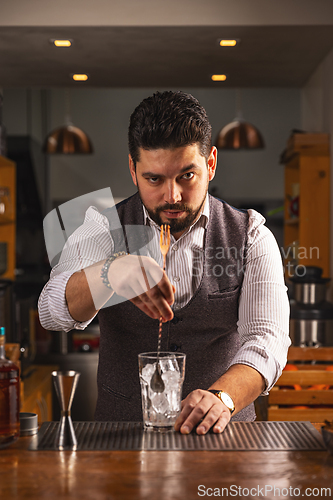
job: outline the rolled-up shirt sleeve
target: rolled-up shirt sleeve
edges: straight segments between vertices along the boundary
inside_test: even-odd
[[[231,365],[238,364],[245,364],[255,369],[263,376],[266,385],[263,395],[267,394],[280,376],[287,360],[287,352],[291,342],[289,335],[289,301],[284,280],[282,260],[276,240],[270,230],[264,225],[265,219],[255,211],[249,209],[249,225],[244,276],[239,305],[238,331],[241,338],[242,346],[232,361]]]
[[[38,304],[39,318],[42,325],[45,329],[58,331],[60,330],[68,332],[73,329],[84,330],[93,318],[85,322],[78,322],[73,319],[69,312],[65,296],[67,283],[71,276],[78,271],[103,260],[113,253],[114,244],[110,233],[108,219],[100,213],[94,207],[90,207],[86,213],[84,222],[68,239],[65,245],[58,263],[52,270],[50,275],[50,279],[44,287],[39,298]]]

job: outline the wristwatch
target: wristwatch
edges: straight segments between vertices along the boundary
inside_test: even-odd
[[[235,406],[233,401],[230,395],[227,393],[221,390],[215,390],[213,389],[208,391],[215,395],[218,399],[220,399],[223,404],[230,410],[231,416],[235,410]]]

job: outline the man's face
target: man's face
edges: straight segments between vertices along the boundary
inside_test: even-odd
[[[214,177],[215,173],[217,152],[215,147],[212,147],[208,160],[200,155],[198,144],[171,149],[144,150],[140,148],[139,160],[135,168],[131,157],[129,157],[129,164],[133,182],[137,187],[142,201],[152,219],[159,225],[165,223],[170,225],[171,231],[177,239],[199,216],[205,200],[209,182]]]

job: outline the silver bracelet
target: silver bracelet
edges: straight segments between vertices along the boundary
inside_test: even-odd
[[[111,286],[109,282],[108,275],[109,268],[113,261],[117,259],[119,257],[127,255],[127,253],[123,251],[115,253],[108,258],[105,262],[101,270],[100,276],[102,279],[103,284],[108,288],[111,289]]]

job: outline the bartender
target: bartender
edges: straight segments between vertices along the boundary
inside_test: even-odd
[[[266,395],[279,377],[286,362],[290,340],[288,335],[289,307],[280,253],[274,237],[264,224],[264,218],[254,210],[238,210],[208,194],[209,183],[214,177],[217,164],[217,151],[211,140],[211,127],[205,110],[193,96],[182,92],[166,91],[152,95],[141,102],[131,115],[128,134],[130,174],[137,189],[136,194],[117,205],[117,217],[124,232],[113,226],[114,214],[111,209],[101,213],[92,206],[87,211],[83,225],[70,236],[62,252],[59,262],[53,269],[39,299],[39,314],[42,325],[49,330],[84,330],[97,314],[100,326],[100,345],[98,375],[98,396],[95,418],[101,421],[142,421],[140,388],[137,370],[137,353],[156,350],[159,317],[163,317],[162,351],[183,351],[187,356],[181,413],[174,428],[187,435],[195,428],[198,434],[205,434],[211,429],[216,433],[221,433],[230,420],[251,421],[255,419],[254,400],[261,394]],[[128,238],[120,237],[129,228],[149,229],[152,237],[144,255],[140,256],[129,248]],[[162,259],[158,246],[160,227],[163,222],[170,225],[171,243],[165,273],[162,269]]]

